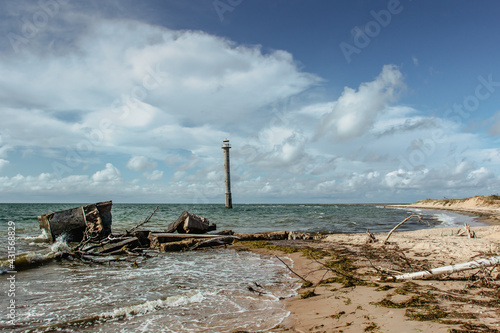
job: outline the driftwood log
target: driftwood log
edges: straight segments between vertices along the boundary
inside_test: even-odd
[[[150,248],[161,249],[161,244],[177,242],[190,239],[198,239],[200,240],[221,237],[218,235],[196,234],[183,234],[161,233],[155,233],[151,232],[148,237],[150,241]]]
[[[289,233],[288,231],[278,231],[274,232],[252,233],[234,233],[234,236],[238,237],[241,240],[247,241],[248,240],[284,240],[288,239]]]
[[[221,245],[225,246],[232,243],[239,238],[235,236],[223,236],[221,237],[211,239],[203,240],[199,242],[195,245],[193,247],[189,248],[189,250],[193,250],[197,248],[212,247],[217,246],[221,246]]]
[[[219,237],[209,239],[205,238],[188,238],[183,240],[171,242],[163,243],[159,243],[159,250],[161,251],[168,252],[177,251],[194,250],[198,248],[213,247],[220,246],[224,246],[233,242],[238,237],[232,236],[217,236]]]
[[[151,248],[163,251],[174,251],[191,250],[204,247],[211,247],[229,244],[236,240],[248,241],[261,240],[274,240],[319,239],[324,237],[324,236],[298,232],[281,231],[257,233],[235,233],[229,230],[225,230],[217,234],[185,234],[163,233],[157,233],[151,232],[148,237],[150,241]]]
[[[159,245],[158,249],[163,252],[174,252],[183,251],[197,244],[198,240],[194,238],[190,238],[184,240],[171,242],[163,243],[159,244]]]
[[[254,240],[316,240],[321,239],[325,237],[324,235],[317,235],[304,232],[286,231],[277,231],[257,233],[236,233],[229,231],[224,231],[224,234],[237,236],[241,240],[247,241]]]
[[[477,269],[477,268],[494,266],[500,264],[500,256],[496,256],[485,259],[479,259],[474,261],[441,267],[428,270],[411,273],[407,273],[400,275],[395,276],[394,279],[420,279],[443,274],[449,274],[466,270]]]

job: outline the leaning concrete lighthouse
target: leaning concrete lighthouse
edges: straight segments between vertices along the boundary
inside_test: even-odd
[[[230,181],[230,161],[229,150],[231,147],[228,139],[224,139],[223,142],[222,148],[224,151],[224,157],[225,179],[225,208],[232,208],[231,186]]]

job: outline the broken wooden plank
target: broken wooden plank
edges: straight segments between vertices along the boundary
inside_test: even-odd
[[[220,246],[224,245],[225,246],[229,244],[232,244],[235,240],[239,240],[239,238],[235,236],[219,236],[219,237],[211,239],[203,240],[198,242],[192,247],[188,249],[193,250],[198,248],[211,247]]]
[[[196,234],[187,234],[155,233],[151,232],[148,237],[150,241],[150,248],[159,248],[161,243],[175,242],[184,240],[189,239],[203,239],[221,237],[218,235]]]
[[[191,238],[213,238],[220,237],[220,235],[204,234],[181,234],[161,233],[157,233],[151,232],[148,236],[150,240],[155,237],[155,238],[159,238],[163,240],[170,240],[168,239],[175,240],[179,240]]]
[[[225,236],[232,236],[239,240],[281,240],[304,239],[319,239],[325,237],[320,235],[316,236],[307,233],[299,232],[280,231],[256,233],[235,233],[229,230],[226,230],[217,234],[183,234],[161,233],[157,233],[151,232],[148,237],[150,241],[150,247],[156,249],[160,249],[162,244],[176,242],[189,239],[206,240],[207,242],[212,239],[216,239]]]
[[[234,236],[238,237],[241,240],[284,240],[288,239],[289,235],[289,231],[277,231],[273,232],[253,233],[234,233]]]
[[[243,240],[299,240],[297,239],[306,240],[317,240],[327,237],[321,234],[304,232],[294,231],[276,231],[272,232],[250,233],[236,233],[231,230],[222,230],[224,231],[217,232],[216,235],[232,235],[237,236]]]
[[[197,248],[209,247],[220,246],[230,244],[238,237],[232,236],[217,236],[219,237],[204,240],[201,238],[190,238],[179,241],[170,242],[164,243],[160,243],[158,247],[160,251],[168,252],[189,250],[193,250]]]
[[[126,246],[130,249],[132,249],[141,246],[141,244],[138,238],[136,237],[130,237],[114,243],[109,243],[102,246],[102,249],[97,251],[97,253],[102,253],[100,254],[115,252],[113,251],[119,250]]]
[[[180,241],[164,243],[159,244],[159,250],[165,252],[182,251],[187,249],[197,244],[199,240],[198,240],[191,238]]]

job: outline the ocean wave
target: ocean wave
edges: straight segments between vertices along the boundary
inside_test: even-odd
[[[191,295],[177,295],[168,297],[161,299],[147,301],[143,303],[132,305],[127,306],[115,309],[112,311],[105,312],[100,315],[102,319],[127,317],[134,315],[142,315],[169,307],[173,307],[185,305],[192,303],[198,303],[202,302],[205,298],[201,292],[197,292]]]
[[[69,251],[70,247],[67,241],[67,237],[63,236],[57,238],[55,242],[48,247],[48,250],[43,253],[32,251],[27,252],[16,255],[12,266],[11,258],[0,258],[0,268],[4,269],[8,267],[15,267],[16,270],[23,270],[28,268],[35,267],[48,263],[55,259],[57,255]],[[41,239],[47,235],[43,233],[40,235],[30,239]]]
[[[55,242],[49,246],[51,252],[58,253],[68,251],[71,249],[68,243],[68,238],[66,234],[64,234],[56,238],[56,242]]]
[[[457,226],[458,224],[457,222],[456,224],[457,218],[456,216],[452,216],[448,214],[444,213],[438,213],[432,215],[433,217],[441,222],[440,226],[449,227]]]
[[[31,241],[35,243],[44,243],[49,241],[49,238],[47,233],[45,229],[41,229],[41,234],[36,236],[26,236],[21,238],[24,240]]]

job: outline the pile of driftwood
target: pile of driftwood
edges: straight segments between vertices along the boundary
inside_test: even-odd
[[[98,261],[103,261],[90,258],[94,257],[126,254],[131,255],[142,254],[149,249],[165,251],[178,251],[216,245],[221,245],[229,243],[235,240],[233,236],[208,235],[207,232],[216,230],[216,225],[210,223],[207,219],[188,212],[184,211],[175,222],[171,223],[164,232],[158,232],[147,230],[137,230],[150,220],[158,208],[157,206],[151,215],[131,229],[127,230],[121,234],[115,235],[111,233],[105,237],[98,239],[91,237],[89,231],[85,232],[82,239],[78,245],[72,248],[71,255],[85,260]],[[92,224],[88,224],[88,229],[92,229]]]
[[[84,261],[101,262],[107,262],[113,260],[109,256],[124,255],[140,255],[149,256],[148,250],[165,251],[179,251],[192,250],[209,247],[224,246],[232,243],[236,240],[276,240],[299,239],[313,239],[317,237],[306,233],[282,231],[259,233],[238,233],[228,230],[216,232],[216,225],[210,223],[208,219],[185,211],[163,231],[138,230],[149,221],[158,209],[158,207],[143,221],[121,234],[112,234],[111,229],[111,201],[108,201],[43,215],[38,217],[41,229],[45,229],[51,241],[64,234],[73,242],[79,243],[63,254],[67,258],[77,258]]]
[[[495,256],[493,257],[485,258],[458,264],[440,267],[422,271],[407,273],[392,276],[392,279],[396,280],[411,279],[422,279],[440,275],[448,274],[485,267],[488,267],[500,265],[500,256]],[[413,217],[418,218],[418,222],[422,222],[425,223],[420,215],[416,214],[412,214],[398,224],[391,230],[390,230],[382,244],[385,246],[393,232],[402,225]],[[465,223],[463,228],[452,236],[468,236],[468,238],[475,238],[476,236],[475,232],[471,230],[470,225]],[[367,237],[366,244],[374,243],[379,241],[368,229],[366,233]],[[429,223],[426,224],[430,227]]]
[[[207,219],[188,212],[184,211],[177,220],[169,225],[166,231],[160,232],[147,230],[133,231],[127,231],[126,233],[113,237],[108,237],[100,242],[89,247],[77,247],[79,251],[89,254],[88,251],[92,249],[92,253],[105,254],[121,254],[150,249],[167,252],[193,250],[207,247],[226,246],[233,243],[236,240],[276,240],[299,239],[313,239],[316,237],[306,233],[282,231],[257,233],[236,233],[230,230],[225,230],[220,232],[208,234],[207,231],[215,231],[215,225],[209,224]]]

